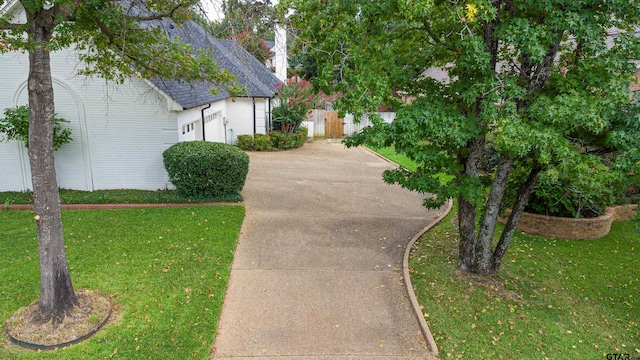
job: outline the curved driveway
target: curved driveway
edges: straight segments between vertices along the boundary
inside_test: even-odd
[[[346,149],[338,141],[309,142],[299,149],[283,152],[250,152],[250,169],[243,193],[246,211],[212,355],[215,359],[423,359],[429,356],[418,322],[404,288],[401,268],[405,247],[413,236],[436,219],[438,213],[421,207],[423,196],[384,183],[380,178],[384,169],[392,168],[391,164],[364,149]]]

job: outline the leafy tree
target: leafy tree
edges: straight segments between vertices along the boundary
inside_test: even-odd
[[[310,55],[308,49],[303,49],[296,52],[298,53],[289,57],[289,67],[293,69],[294,73],[304,79],[309,80],[314,79],[317,75],[317,63],[316,58]],[[295,47],[292,51],[296,51]]]
[[[236,41],[245,49],[255,57],[263,64],[269,59],[271,55],[271,51],[270,49],[263,39],[260,38],[258,34],[252,31],[246,30],[232,37],[232,39]]]
[[[311,109],[314,107],[315,99],[312,86],[308,81],[304,80],[297,82],[289,80],[283,85],[277,85],[279,92],[277,96],[278,104],[272,109],[273,121],[276,129],[286,134],[293,134],[307,117]]]
[[[254,32],[260,37],[265,40],[274,40],[273,27],[273,21],[275,13],[270,0],[224,0],[222,3],[222,10],[225,16],[219,27],[223,34],[230,36],[234,36],[245,31],[250,30]]]
[[[120,82],[131,76],[152,77],[190,81],[205,80],[229,88],[234,95],[240,91],[230,73],[219,69],[210,56],[199,50],[196,54],[187,44],[169,40],[162,28],[157,25],[159,20],[171,18],[179,24],[192,16],[190,8],[196,4],[195,0],[140,0],[120,1],[88,0],[20,0],[20,5],[25,9],[26,23],[18,22],[6,15],[0,16],[0,52],[25,51],[29,53],[28,95],[29,105],[29,157],[31,165],[40,270],[40,294],[37,318],[43,323],[50,321],[55,325],[61,323],[77,304],[66,260],[60,213],[60,205],[53,153],[53,142],[55,109],[50,62],[50,52],[72,47],[78,50],[82,61],[83,74],[101,76],[108,80]],[[5,1],[0,0],[0,6],[5,5]]]
[[[272,6],[271,1],[249,0],[223,0],[221,4],[220,12],[224,15],[224,19],[217,21],[211,21],[204,16],[196,13],[193,20],[203,27],[216,38],[223,39],[232,39],[236,41],[246,50],[263,63],[271,56],[271,50],[264,40],[274,40],[273,21],[275,14]]]
[[[382,102],[398,106],[397,118],[391,125],[380,121],[347,141],[348,145],[392,146],[418,163],[418,169],[412,172],[402,168],[385,172],[384,180],[416,191],[435,194],[424,201],[428,208],[440,207],[448,198],[457,198],[460,237],[459,248],[459,269],[488,275],[499,269],[521,214],[540,176],[551,170],[564,175],[587,171],[611,171],[620,185],[634,169],[638,172],[640,123],[629,85],[635,66],[632,59],[640,59],[640,42],[634,33],[640,21],[640,3],[626,0],[544,1],[482,0],[430,1],[388,0],[377,1],[345,0],[328,1],[289,0],[280,4],[294,11],[291,20],[318,61],[318,75],[315,84],[326,92],[332,91],[344,94],[335,104],[336,109],[357,113],[372,112]],[[494,244],[496,221],[501,208],[513,209],[499,240]],[[496,165],[483,169],[486,149],[490,143],[496,149]],[[401,104],[392,96],[395,89],[417,98],[410,104]],[[434,176],[439,173],[452,175],[454,180],[442,183]],[[608,152],[609,157],[596,155]]]

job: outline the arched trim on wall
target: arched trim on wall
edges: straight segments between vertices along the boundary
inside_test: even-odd
[[[86,111],[83,100],[79,92],[71,85],[64,80],[52,75],[52,81],[54,85],[58,85],[69,93],[73,98],[76,104],[78,119],[80,127],[79,132],[83,144],[82,148],[84,164],[85,183],[87,190],[94,191],[94,187],[92,167],[90,147],[87,126]],[[20,156],[23,179],[23,183],[26,190],[28,187],[30,174],[26,165],[29,162],[28,155],[25,160],[24,154],[27,152],[22,151]],[[18,101],[27,87],[28,81],[24,81],[17,89],[14,96],[13,102],[16,106],[20,105]]]

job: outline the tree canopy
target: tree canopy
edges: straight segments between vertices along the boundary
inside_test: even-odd
[[[390,125],[380,121],[346,142],[350,145],[392,146],[418,163],[418,169],[412,172],[402,168],[385,172],[384,180],[416,191],[435,194],[424,201],[427,207],[439,207],[449,198],[457,198],[460,235],[459,269],[476,273],[491,273],[499,269],[521,213],[540,178],[548,186],[557,186],[559,178],[578,177],[588,188],[590,181],[611,192],[629,186],[630,174],[639,170],[640,126],[636,96],[628,89],[640,55],[640,42],[637,31],[640,20],[640,3],[626,0],[597,1],[428,0],[332,1],[290,0],[280,4],[293,10],[291,21],[318,61],[318,76],[313,83],[324,91],[345,94],[334,104],[337,109],[358,114],[374,111],[379,104],[393,105],[397,110],[396,119]],[[493,241],[498,213],[507,207],[513,210],[499,240]],[[396,90],[416,99],[409,104],[402,104],[394,95]],[[450,174],[454,180],[441,182],[436,174]],[[487,161],[490,148],[494,161]]]

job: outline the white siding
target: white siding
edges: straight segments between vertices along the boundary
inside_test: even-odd
[[[51,58],[57,116],[70,120],[73,142],[67,144],[55,153],[59,187],[87,190],[125,188],[154,189],[170,186],[162,161],[162,152],[168,147],[178,141],[176,114],[167,110],[167,99],[160,95],[143,80],[133,79],[122,85],[108,84],[102,79],[91,79],[77,75],[79,66],[77,58],[71,51],[53,52]],[[27,104],[26,82],[28,69],[28,55],[9,53],[0,55],[0,111],[4,112],[4,108]],[[31,189],[27,155],[16,142],[0,142],[0,191]]]
[[[202,106],[197,108],[189,109],[184,111],[180,111],[177,115],[177,124],[178,138],[180,142],[185,141],[202,140],[201,112]],[[193,131],[188,131],[184,128],[189,125],[193,124]]]
[[[225,137],[223,120],[226,115],[226,102],[223,100],[212,104],[208,109],[207,105],[179,112],[177,115],[179,141],[203,140],[202,129],[202,111],[204,108],[205,124],[205,137],[207,141],[218,142],[225,142]],[[194,131],[188,131],[186,127],[192,125]]]
[[[239,135],[250,135],[254,134],[254,103],[252,98],[227,99],[227,111],[229,122],[227,129],[228,133],[235,138]],[[265,134],[267,131],[267,117],[268,107],[267,103],[268,99],[255,98],[255,133]]]

